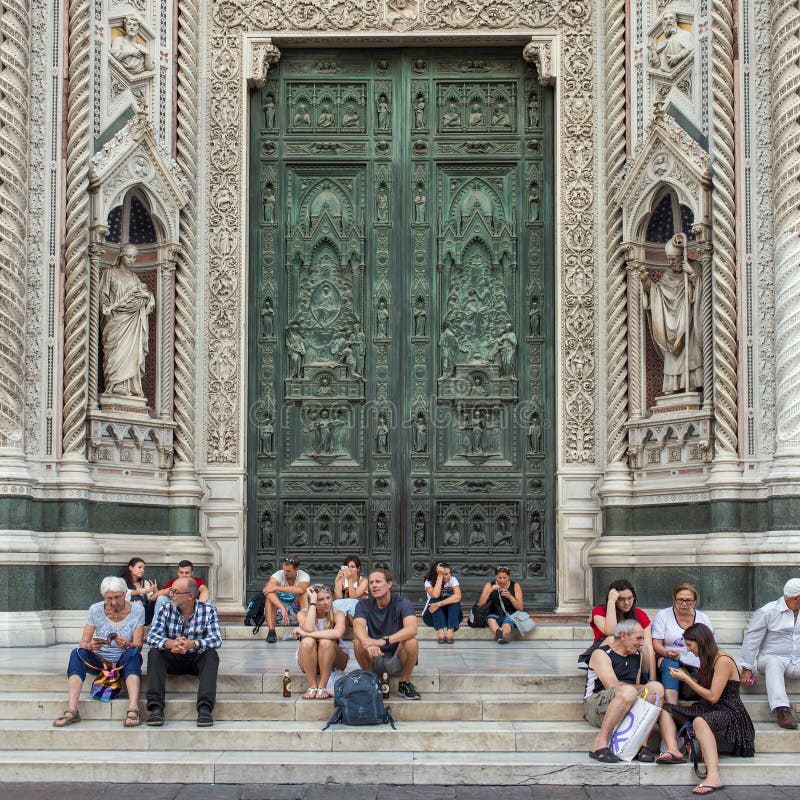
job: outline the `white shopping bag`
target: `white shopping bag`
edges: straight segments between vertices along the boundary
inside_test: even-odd
[[[630,761],[636,756],[640,748],[646,741],[653,727],[657,721],[661,708],[638,697],[628,712],[612,732],[609,745],[613,753],[617,755],[621,760]]]

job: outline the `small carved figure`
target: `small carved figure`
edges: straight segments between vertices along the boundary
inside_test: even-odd
[[[308,545],[308,534],[302,521],[301,521],[296,524],[290,543],[292,547],[303,547]]]
[[[385,94],[381,94],[377,101],[377,128],[383,130],[388,130],[390,127],[390,105],[387,97]]]
[[[529,529],[529,547],[533,550],[542,550],[542,529],[541,518],[538,510],[534,509],[531,514]]]
[[[416,514],[414,525],[414,546],[417,550],[424,548],[426,536],[426,523],[424,514],[421,511]]]
[[[319,383],[316,394],[319,396],[327,396],[333,394],[333,388],[331,385],[331,380],[329,375],[324,374],[319,378]]]
[[[515,356],[518,343],[516,335],[513,333],[511,323],[507,323],[504,332],[496,341],[495,353],[499,355],[501,377],[515,377],[516,373]]]
[[[345,364],[345,374],[347,378],[354,377],[358,378],[362,377],[358,370],[355,356],[352,349],[349,345],[345,345],[340,356],[340,363]]]
[[[471,452],[483,455],[486,451],[486,435],[489,427],[486,417],[486,411],[483,409],[474,409],[472,417],[472,441]]]
[[[264,103],[263,109],[264,113],[264,123],[266,129],[274,129],[276,120],[275,111],[275,101],[273,95],[269,94]]]
[[[376,314],[377,320],[377,336],[382,337],[388,337],[389,319],[389,310],[387,309],[385,301],[381,300]]]
[[[275,223],[275,204],[276,198],[272,184],[267,184],[264,189],[262,197],[263,209],[263,218],[264,222],[271,223]]]
[[[271,548],[273,545],[273,530],[272,519],[269,513],[265,513],[262,519],[260,542],[261,548]]]
[[[455,519],[451,519],[443,538],[444,545],[449,546],[459,546],[461,542],[461,534],[457,527],[456,521]]]
[[[385,454],[389,452],[389,427],[387,423],[386,416],[382,411],[378,417],[376,429],[376,452],[378,453]]]
[[[428,434],[427,423],[424,412],[420,410],[416,415],[413,422],[413,452],[418,454],[427,452],[427,442]]]
[[[473,524],[473,528],[470,534],[469,541],[469,546],[486,546],[488,543],[486,535],[481,522],[476,520]]]
[[[662,26],[663,38],[655,47],[650,49],[650,66],[659,67],[663,70],[670,71],[680,64],[691,51],[693,44],[693,39],[690,33],[679,27],[676,12],[668,11],[664,13]]]
[[[531,336],[541,336],[541,313],[540,304],[538,296],[535,295],[531,297],[529,309],[529,316],[530,332]]]
[[[343,547],[353,547],[357,545],[358,541],[358,536],[354,528],[354,524],[351,520],[347,520],[344,525],[342,533],[340,537],[340,545]]]
[[[286,338],[286,344],[290,362],[290,378],[302,378],[304,371],[304,365],[306,353],[306,346],[298,324],[293,322],[288,328]]]
[[[486,388],[484,385],[482,376],[477,374],[472,376],[472,381],[469,388],[468,393],[471,396],[486,396]]]
[[[538,95],[534,92],[530,94],[527,106],[528,126],[530,128],[535,128],[539,126],[540,119],[539,102]]]
[[[125,35],[116,37],[111,46],[111,53],[130,73],[137,74],[154,69],[154,64],[145,46],[138,41],[138,36],[140,25],[139,21],[134,15],[129,15],[124,18],[123,25]]]
[[[414,197],[414,223],[424,223],[426,220],[426,195],[422,185],[418,183]]]
[[[329,128],[333,126],[335,122],[334,118],[330,111],[331,110],[327,107],[323,107],[322,111],[319,116],[317,122],[317,126],[321,128]]]
[[[539,218],[539,209],[540,195],[538,183],[536,180],[532,180],[529,186],[528,202],[529,210],[529,222],[536,222]]]
[[[426,104],[424,95],[418,94],[415,100],[413,109],[414,113],[414,129],[423,129],[425,126],[425,116]]]
[[[388,526],[384,514],[380,513],[377,518],[376,523],[376,547],[379,549],[386,549],[388,545]]]
[[[333,544],[331,529],[328,521],[323,519],[318,537],[318,544],[321,546],[329,546]]]
[[[330,413],[327,409],[323,409],[320,414],[316,424],[319,434],[319,440],[318,453],[331,454],[335,453],[335,444],[334,433],[336,429],[344,424],[343,420],[331,417]]]
[[[508,528],[508,524],[506,520],[501,519],[498,523],[498,529],[493,538],[493,546],[500,546],[504,544],[511,544],[513,540],[512,535]]]
[[[503,103],[499,103],[494,109],[492,117],[492,127],[510,127],[510,118],[507,106]]]
[[[461,116],[454,99],[451,99],[443,115],[442,122],[442,126],[445,128],[461,127]]]
[[[261,427],[261,432],[262,452],[265,454],[269,454],[273,452],[274,438],[274,424],[271,416],[267,414]]]
[[[143,393],[141,381],[145,371],[145,362],[149,347],[148,316],[155,308],[155,299],[142,280],[132,271],[138,252],[135,246],[128,244],[122,247],[114,266],[106,269],[101,276],[99,288],[103,353],[103,373],[106,393],[118,395],[142,397]]]
[[[388,194],[385,186],[380,186],[376,195],[376,222],[388,222],[389,207]]]
[[[298,106],[297,111],[294,116],[293,123],[294,127],[310,127],[311,123],[311,118],[306,105],[302,104]]]
[[[366,349],[366,337],[360,326],[356,325],[354,328],[348,343],[352,350],[357,367],[361,375],[365,375]]]
[[[262,335],[267,338],[274,336],[274,310],[271,298],[267,296],[264,300],[261,310]]]
[[[541,421],[538,412],[533,412],[529,418],[527,433],[528,437],[529,452],[535,454],[542,452],[542,435],[543,431]]]
[[[479,103],[473,103],[468,117],[468,123],[471,127],[483,125],[483,114],[481,106]]]
[[[440,354],[441,374],[443,378],[450,378],[455,374],[456,366],[456,357],[459,352],[467,352],[465,348],[461,345],[451,327],[449,322],[445,321],[442,326],[442,331],[439,344],[440,348]]]
[[[346,108],[342,118],[342,127],[357,127],[359,122],[359,115],[358,111],[355,107],[351,106]]]
[[[684,258],[683,248],[669,240],[665,246],[669,269],[665,270],[657,282],[652,281],[647,271],[643,269],[638,272],[641,281],[643,305],[649,321],[652,337],[664,360],[663,392],[668,393],[690,391],[701,387],[703,382],[702,359],[702,285],[696,271],[690,262]],[[685,375],[688,371],[688,386],[685,385]]]
[[[422,337],[426,336],[426,327],[427,317],[424,297],[417,297],[414,309],[414,337]]]

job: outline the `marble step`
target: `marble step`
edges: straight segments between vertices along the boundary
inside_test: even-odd
[[[553,693],[536,697],[522,697],[500,693],[447,693],[424,695],[421,701],[408,701],[393,693],[388,702],[397,720],[428,721],[581,721],[583,712],[581,697],[575,693]],[[247,693],[219,695],[214,714],[218,721],[321,721],[327,719],[333,708],[333,701],[305,701],[298,695],[288,698]],[[66,693],[50,692],[39,693],[35,696],[24,692],[2,692],[0,696],[0,720],[27,720],[50,721],[60,715],[66,706]],[[84,692],[80,705],[80,712],[84,720],[123,720],[127,707],[127,700],[124,696],[109,703],[91,701]],[[167,716],[176,720],[194,720],[196,712],[196,695],[191,692],[167,694]],[[770,722],[774,719],[764,695],[745,696],[745,703],[754,722]],[[800,717],[800,701],[792,705]],[[143,700],[139,703],[143,714],[145,705]]]
[[[216,721],[213,729],[198,729],[192,721],[169,719],[161,729],[142,727],[120,733],[121,721],[84,721],[65,729],[55,729],[48,720],[10,720],[0,730],[0,750],[84,750],[88,752],[101,749],[113,738],[118,738],[127,750],[169,750],[214,749],[264,752],[284,749],[290,741],[293,749],[316,753],[330,751],[363,752],[419,751],[428,752],[585,752],[589,747],[597,731],[584,721],[558,722],[456,721],[444,722],[398,720],[398,730],[393,730],[388,726],[351,727],[337,726],[323,733],[321,721]],[[756,723],[756,750],[760,753],[797,753],[800,749],[800,731],[784,731],[772,723]]]
[[[74,782],[231,784],[268,783],[372,784],[378,777],[382,783],[412,785],[478,785],[495,786],[524,784],[637,786],[650,785],[690,786],[697,783],[690,766],[662,766],[631,763],[604,765],[591,761],[585,753],[557,752],[423,752],[418,750],[399,752],[361,752],[347,751],[307,752],[303,750],[252,752],[211,747],[201,750],[52,750],[44,759],[40,750],[0,751],[0,782]],[[800,764],[798,753],[763,753],[751,759],[721,758],[721,770],[727,785],[796,785]]]

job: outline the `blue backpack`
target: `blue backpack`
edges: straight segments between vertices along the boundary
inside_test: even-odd
[[[334,711],[322,731],[326,730],[333,724],[342,723],[346,725],[367,725],[390,724],[392,728],[396,729],[394,720],[389,709],[384,706],[380,683],[375,673],[358,669],[339,678],[334,687]]]

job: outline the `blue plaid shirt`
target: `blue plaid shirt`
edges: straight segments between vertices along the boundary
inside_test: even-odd
[[[166,640],[182,637],[198,641],[199,645],[197,652],[219,648],[222,642],[217,612],[215,606],[200,601],[196,601],[194,614],[186,621],[179,609],[171,602],[164,603],[159,610],[158,614],[154,620],[146,639],[146,643],[151,647],[163,650]]]

